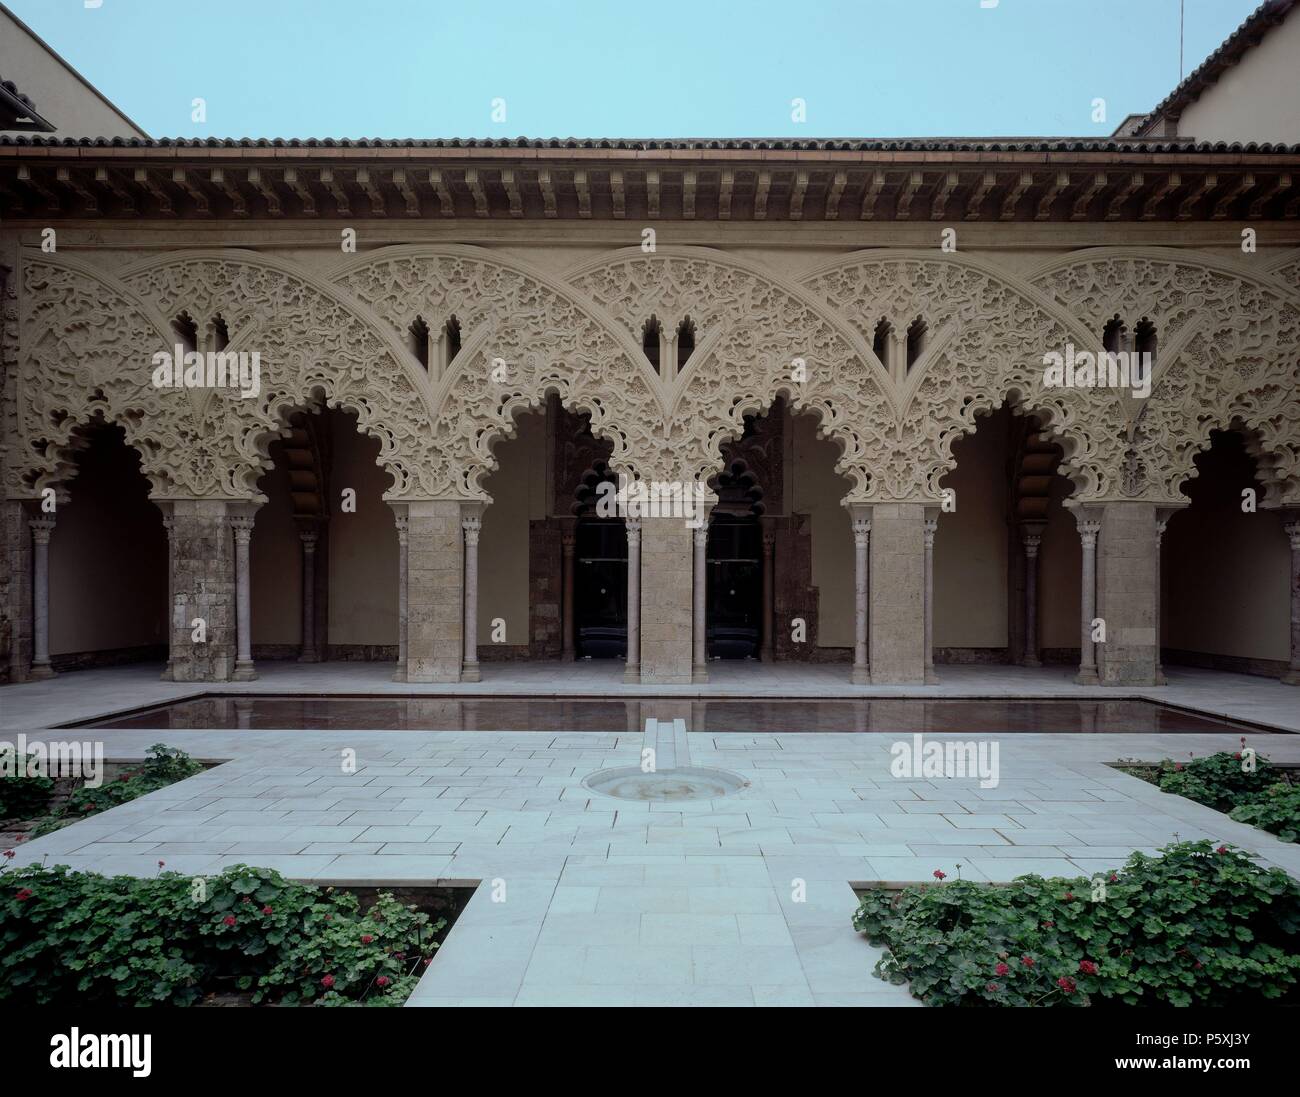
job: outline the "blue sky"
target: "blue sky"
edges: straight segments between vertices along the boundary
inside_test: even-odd
[[[1179,0],[1000,0],[989,10],[977,0],[655,0],[457,0],[104,0],[93,10],[82,0],[5,0],[12,10],[151,135],[232,137],[823,136],[1108,135],[1125,114],[1150,108],[1177,84]],[[1186,0],[1185,68],[1190,71],[1252,11],[1259,0]],[[191,122],[191,100],[207,102],[207,124]],[[791,121],[791,99],[807,102],[806,122]],[[1092,121],[1092,100],[1106,99],[1106,123]],[[493,99],[505,99],[505,123],[492,119]]]

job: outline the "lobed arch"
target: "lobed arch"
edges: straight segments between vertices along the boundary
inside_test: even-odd
[[[482,481],[497,465],[492,449],[498,440],[514,435],[516,417],[556,394],[569,409],[590,415],[593,433],[613,443],[612,465],[633,475],[660,476],[663,455],[655,440],[665,410],[658,378],[633,337],[618,327],[592,302],[555,277],[528,264],[484,249],[463,245],[399,245],[345,260],[330,272],[334,283],[369,307],[391,330],[398,331],[413,314],[456,315],[471,328],[460,353],[432,389],[437,422],[450,422],[460,457],[455,484],[458,497],[489,500]]]

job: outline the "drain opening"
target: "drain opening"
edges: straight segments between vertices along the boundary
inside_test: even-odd
[[[734,773],[699,767],[689,766],[644,773],[638,766],[602,770],[588,776],[583,782],[583,786],[594,792],[624,800],[673,802],[716,799],[747,787],[750,783]]]

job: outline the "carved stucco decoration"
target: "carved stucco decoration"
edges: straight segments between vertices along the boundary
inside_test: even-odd
[[[1079,343],[1085,334],[1069,315],[1041,300],[1032,288],[982,262],[954,254],[869,252],[836,260],[809,273],[802,281],[866,338],[883,316],[899,330],[918,315],[927,323],[930,343],[921,358],[894,385],[892,417],[876,435],[869,457],[876,473],[869,499],[937,500],[942,478],[956,466],[951,447],[958,438],[977,429],[976,418],[1008,401],[1020,412],[1033,412],[1066,451],[1061,471],[1075,482],[1075,498],[1089,498],[1108,492],[1121,447],[1117,432],[1123,419],[1113,393],[1044,387],[1043,355],[1049,351],[1064,352],[1067,342]]]
[[[1193,457],[1208,446],[1211,429],[1245,429],[1267,488],[1266,505],[1293,505],[1300,500],[1300,298],[1278,272],[1260,277],[1210,257],[1191,257],[1169,249],[1105,250],[1055,261],[1035,275],[1035,283],[1097,331],[1116,313],[1131,326],[1145,316],[1157,325],[1159,343],[1152,394],[1145,400],[1126,399],[1125,458],[1121,490],[1125,495],[1172,506],[1188,502],[1180,485],[1197,474]]]
[[[611,466],[648,478],[666,478],[673,456],[661,433],[662,407],[653,374],[635,342],[578,295],[556,279],[525,264],[468,246],[395,247],[348,262],[334,276],[336,283],[365,304],[396,333],[405,332],[418,314],[435,330],[454,314],[462,325],[462,349],[432,393],[439,420],[454,430],[459,460],[456,490],[464,498],[489,498],[480,483],[497,464],[491,449],[498,439],[514,435],[516,414],[538,406],[553,391],[569,409],[590,414],[592,433],[612,443]]]
[[[835,469],[850,479],[853,499],[872,497],[873,458],[892,419],[887,379],[876,357],[851,328],[838,322],[827,308],[796,286],[737,258],[704,248],[660,248],[653,256],[632,248],[578,267],[568,281],[591,298],[632,336],[651,314],[676,322],[687,315],[696,323],[696,351],[675,381],[659,380],[670,408],[663,434],[675,478],[705,482],[722,467],[721,444],[741,436],[746,414],[765,414],[778,396],[785,396],[796,413],[809,410],[818,414],[820,436],[836,439],[842,450]],[[795,359],[802,360],[806,380],[795,379]]]

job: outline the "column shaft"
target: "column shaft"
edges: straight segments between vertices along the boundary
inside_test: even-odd
[[[692,624],[693,650],[692,681],[698,683],[708,682],[706,605],[707,585],[707,550],[708,526],[706,522],[693,531],[693,601]]]
[[[1085,685],[1099,684],[1096,661],[1095,644],[1092,638],[1093,621],[1096,616],[1096,543],[1102,524],[1098,521],[1084,518],[1081,511],[1076,517],[1082,546],[1081,591],[1081,652],[1080,667],[1076,682]]]
[[[641,646],[640,629],[641,592],[640,587],[641,565],[641,520],[629,519],[625,521],[628,551],[627,588],[626,614],[627,618],[627,646],[624,678],[627,683],[640,683],[640,650]]]
[[[933,660],[934,649],[933,632],[933,574],[934,540],[937,529],[937,518],[927,517],[924,523],[924,648],[925,654],[924,679],[927,684],[933,684],[938,682]]]
[[[34,679],[47,679],[54,676],[49,654],[49,542],[55,523],[54,519],[36,519],[29,522],[33,541],[33,657],[29,676]]]
[[[302,546],[302,636],[299,662],[309,663],[320,661],[316,643],[316,593],[315,560],[318,536],[316,531],[300,531]]]
[[[775,535],[766,529],[763,535],[763,594],[760,657],[762,662],[772,662],[774,658],[775,614],[775,563],[774,559]]]
[[[869,684],[871,680],[868,637],[869,578],[869,549],[871,522],[869,518],[857,517],[852,522],[855,545],[855,628],[854,661],[852,679],[855,684]]]
[[[407,681],[408,559],[408,519],[399,515],[395,520],[398,539],[398,649],[397,664],[393,676],[393,681]]]
[[[464,575],[462,515],[461,504],[450,499],[407,503],[408,536],[407,601],[407,681],[448,683],[460,681],[463,658],[464,609],[463,600]]]
[[[1284,684],[1300,686],[1300,521],[1287,523],[1284,528],[1289,538],[1290,552],[1290,662],[1288,672],[1280,679]]]
[[[575,658],[574,614],[575,552],[576,538],[575,533],[566,531],[562,535],[562,559],[563,563],[562,586],[561,630],[562,640],[562,660],[571,661]]]
[[[1025,563],[1024,586],[1025,597],[1024,646],[1024,666],[1037,667],[1042,665],[1040,657],[1038,636],[1039,552],[1042,539],[1041,534],[1025,531],[1022,535]]]
[[[477,654],[478,595],[478,546],[481,522],[476,516],[462,519],[465,558],[464,627],[464,655],[461,677],[463,681],[481,681],[481,676]]]
[[[921,683],[926,678],[925,531],[926,507],[919,503],[886,503],[872,505],[871,538],[869,561],[869,638],[872,681],[880,683]]]
[[[231,519],[234,542],[236,593],[236,629],[237,649],[233,680],[248,681],[258,678],[251,656],[251,602],[250,547],[254,518],[241,516]]]

